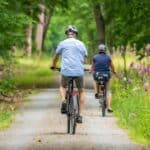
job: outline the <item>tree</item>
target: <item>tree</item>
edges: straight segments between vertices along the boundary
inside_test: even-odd
[[[104,6],[105,16],[107,28],[107,39],[109,42],[109,43],[111,46],[116,45],[125,45],[129,43],[132,44],[136,43],[138,49],[142,48],[145,44],[149,42],[149,38],[150,38],[149,34],[148,34],[150,30],[149,31],[150,21],[150,12],[149,14],[150,6],[150,1],[148,0],[142,0],[144,1],[136,0],[125,1],[123,0],[105,0]]]
[[[102,12],[102,6],[101,2],[97,1],[94,1],[93,4],[93,9],[95,17],[97,31],[98,35],[98,39],[99,43],[105,43],[105,23],[104,18]]]
[[[51,18],[56,7],[60,7],[60,8],[64,7],[64,10],[67,6],[68,2],[68,0],[60,1],[62,0],[57,0],[53,1],[45,0],[44,2],[44,0],[39,3],[40,12],[38,16],[39,20],[37,26],[35,40],[36,46],[40,53],[41,53],[41,50],[44,49],[44,43],[46,36],[46,32],[47,34],[48,27],[50,23]]]
[[[17,8],[18,8],[18,3],[13,3],[13,7],[12,5],[11,0],[9,1],[5,0],[1,0],[0,5],[0,27],[1,25],[0,32],[0,51],[6,53],[8,53],[10,49],[11,50],[13,46],[20,46],[24,41],[24,27],[31,21],[30,18],[23,13],[18,13],[18,9],[14,9],[14,7]]]

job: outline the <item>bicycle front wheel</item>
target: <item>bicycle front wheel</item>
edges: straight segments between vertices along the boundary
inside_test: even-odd
[[[76,106],[77,108],[77,96],[73,96],[70,102],[70,132],[71,134],[75,134],[76,130],[76,123],[77,111],[76,113],[77,109]]]

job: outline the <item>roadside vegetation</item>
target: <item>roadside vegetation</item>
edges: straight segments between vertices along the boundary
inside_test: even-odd
[[[4,129],[10,125],[17,110],[25,99],[26,96],[33,93],[34,91],[38,91],[36,89],[48,88],[50,84],[52,81],[52,77],[54,73],[49,69],[50,63],[50,57],[45,55],[40,57],[36,56],[35,56],[31,58],[25,57],[16,57],[16,58],[12,60],[14,61],[10,60],[11,64],[10,66],[8,60],[7,65],[5,63],[5,68],[3,71],[3,80],[0,81],[0,130]],[[18,51],[17,54],[18,56]]]
[[[51,75],[52,77],[53,73],[50,69],[50,57],[46,56],[38,57],[36,56],[32,58],[24,58],[18,59],[18,62],[16,66],[16,72],[14,76],[14,80],[16,84],[16,86],[23,88],[37,88],[48,87],[50,84],[52,80]]]
[[[117,116],[120,126],[124,128],[129,134],[130,138],[131,138],[137,142],[145,144],[150,146],[150,128],[149,124],[150,120],[150,68],[149,64],[150,60],[146,58],[141,61],[136,61],[134,53],[131,52],[127,54],[128,59],[127,64],[127,77],[124,76],[123,67],[124,69],[123,63],[118,63],[118,66],[116,62],[116,67],[120,68],[118,69],[119,78],[114,78],[112,82],[113,102],[114,114]],[[114,58],[114,61],[118,61],[122,62],[123,58],[116,54],[117,58]],[[121,70],[119,69],[122,68]]]
[[[49,86],[53,79],[54,73],[49,70],[50,61],[50,57],[52,57],[59,42],[64,39],[64,31],[69,24],[76,26],[79,31],[78,38],[84,42],[88,50],[89,56],[89,63],[94,54],[97,53],[97,48],[100,43],[107,43],[111,54],[120,77],[112,81],[113,93],[113,107],[115,111],[114,113],[118,118],[120,125],[128,131],[130,136],[138,142],[143,143],[148,145],[150,140],[150,129],[149,125],[150,119],[150,54],[150,0],[132,0],[128,1],[120,0],[80,0],[80,5],[78,0],[44,0],[39,1],[35,0],[23,0],[19,1],[15,0],[0,0],[0,73],[0,129],[7,127],[11,122],[15,113],[20,104],[23,100],[23,98],[36,88],[44,88]]]

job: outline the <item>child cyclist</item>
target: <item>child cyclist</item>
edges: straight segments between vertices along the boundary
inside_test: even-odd
[[[93,72],[94,83],[95,97],[97,99],[99,98],[98,93],[98,87],[99,87],[97,82],[96,81],[96,75],[97,73],[104,74],[108,74],[109,79],[108,80],[106,84],[107,92],[106,99],[107,107],[107,111],[111,113],[112,112],[113,112],[112,108],[111,107],[111,100],[112,98],[110,90],[110,71],[111,71],[115,74],[116,74],[114,66],[110,56],[105,52],[107,52],[107,48],[106,45],[102,44],[101,43],[98,47],[98,54],[95,55],[92,60],[91,69],[90,67],[91,72]]]

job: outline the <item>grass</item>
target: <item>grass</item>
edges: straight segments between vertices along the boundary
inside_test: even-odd
[[[31,59],[29,58],[23,58],[18,60],[17,68],[15,72],[16,72],[14,78],[16,85],[20,87],[27,87],[29,88],[43,86],[47,86],[51,83],[52,79],[51,77],[53,74],[53,72],[49,69],[50,63],[50,59],[48,57],[44,57],[40,58],[36,57]]]
[[[17,106],[16,105],[16,104],[4,102],[1,102],[0,105],[0,131],[5,129],[5,128],[9,127],[12,122],[13,118],[15,114],[15,110]]]
[[[2,130],[8,127],[9,127],[10,123],[11,125],[12,119],[12,115],[13,117],[12,112],[0,112],[0,123],[1,121],[0,126],[0,130]]]
[[[125,82],[121,80],[117,79],[113,79],[112,82],[112,89],[113,95],[112,108],[113,106],[115,116],[118,118],[118,122],[121,127],[125,129],[128,133],[130,138],[139,143],[150,146],[150,92],[145,92],[144,89],[143,81],[137,76],[137,73],[131,75],[128,73],[128,77],[132,79],[132,84],[129,83],[125,84]],[[112,57],[115,67],[116,68],[118,72],[123,72],[123,66],[124,68],[123,59],[120,54],[121,53],[115,53]],[[127,72],[130,72],[129,71],[129,64],[132,62],[140,62],[136,60],[136,59],[135,55],[130,52],[127,52],[126,58],[127,64]],[[140,63],[145,64],[150,64],[150,59],[146,58],[144,58]],[[149,82],[148,79],[145,81]]]
[[[137,142],[142,143],[146,145],[150,145],[150,125],[149,127],[150,119],[150,93],[146,92],[141,88],[143,87],[138,87],[131,85],[127,85],[126,89],[123,84],[118,81],[113,81],[113,85],[112,83],[113,89],[113,109],[115,110],[115,114],[118,118],[118,121],[121,126],[122,127],[128,130],[129,136]]]
[[[28,58],[18,58],[14,61],[16,62],[13,69],[13,81],[20,89],[20,87],[25,88],[23,87],[27,88],[31,89],[31,88],[47,86],[51,83],[52,79],[53,72],[49,69],[51,59],[47,56],[42,56],[41,58],[34,56],[36,57]],[[0,104],[0,130],[2,130],[8,127],[9,127],[13,120],[13,118],[16,112],[15,110],[17,110],[18,106],[16,106],[16,103],[12,103],[2,102]],[[0,60],[1,63],[3,61],[1,60]],[[33,90],[36,91],[38,90]]]

